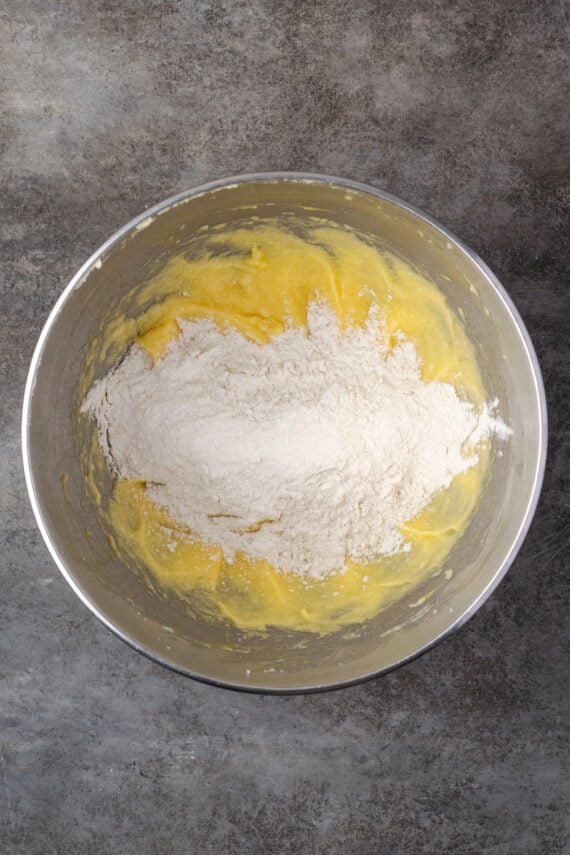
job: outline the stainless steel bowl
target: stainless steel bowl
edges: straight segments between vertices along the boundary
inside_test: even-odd
[[[313,691],[356,683],[389,670],[417,656],[463,624],[489,596],[516,556],[534,513],[542,481],[546,448],[546,405],[539,367],[529,336],[513,304],[491,271],[469,248],[431,218],[392,196],[358,183],[320,175],[289,173],[242,175],[185,191],[145,212],[114,234],[76,273],[55,306],[41,334],[29,371],[23,410],[23,453],[27,486],[39,528],[56,563],[75,592],[102,622],[142,653],[185,674],[225,687],[268,692]],[[440,573],[436,592],[422,606],[401,600],[351,634],[344,631],[322,638],[295,636],[276,630],[264,638],[250,637],[230,628],[210,626],[190,618],[177,597],[153,595],[139,574],[111,553],[96,508],[82,477],[77,442],[77,386],[88,344],[108,309],[169,257],[175,237],[178,253],[200,226],[231,223],[253,215],[263,218],[307,211],[374,236],[428,275],[444,292],[453,308],[463,310],[468,331],[475,345],[489,396],[500,398],[502,415],[515,432],[493,461],[492,473],[475,517],[445,564],[456,571],[449,581]],[[416,603],[434,582],[432,578],[414,597]],[[102,375],[111,365],[100,365]]]

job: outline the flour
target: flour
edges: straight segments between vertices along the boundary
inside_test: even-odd
[[[229,563],[240,550],[253,559],[264,559],[280,570],[318,579],[345,567],[347,558],[362,563],[409,548],[399,528],[423,509],[437,492],[448,487],[455,476],[478,463],[476,445],[504,426],[487,407],[479,416],[469,402],[460,399],[451,384],[422,381],[418,356],[413,344],[402,339],[390,350],[380,316],[372,310],[366,325],[340,332],[336,315],[328,306],[314,303],[308,308],[308,330],[291,328],[262,347],[232,328],[222,331],[211,320],[180,321],[181,333],[155,365],[144,349],[134,345],[122,362],[91,389],[82,406],[97,418],[101,445],[110,465],[119,477],[146,481],[148,497],[167,511],[172,520],[201,540],[220,545]]]

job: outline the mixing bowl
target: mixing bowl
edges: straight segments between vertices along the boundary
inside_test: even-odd
[[[489,596],[511,564],[525,536],[537,502],[544,470],[546,442],[546,409],[541,376],[532,344],[516,309],[494,275],[475,254],[444,228],[410,205],[366,185],[317,174],[267,173],[221,180],[183,192],[138,216],[102,245],[74,276],[55,306],[41,334],[29,371],[23,411],[23,452],[27,485],[37,522],[51,555],[75,592],[103,623],[142,653],[185,674],[225,687],[270,692],[312,691],[356,683],[399,666],[435,644],[466,621]],[[89,342],[108,310],[133,288],[161,268],[173,252],[182,253],[200,227],[235,223],[244,219],[308,213],[368,234],[423,272],[444,292],[453,309],[460,310],[476,349],[488,396],[500,400],[501,416],[514,431],[510,440],[494,450],[490,475],[476,513],[436,579],[429,579],[409,597],[398,601],[364,625],[323,637],[272,631],[264,637],[248,635],[229,626],[209,624],[193,618],[174,594],[154,594],[138,571],[112,553],[98,510],[81,471],[78,435],[78,384]],[[112,366],[102,362],[99,377]]]

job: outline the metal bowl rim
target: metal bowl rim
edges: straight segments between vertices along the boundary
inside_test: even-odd
[[[125,224],[96,249],[70,280],[53,307],[42,329],[33,354],[25,386],[22,410],[22,452],[25,480],[36,523],[53,560],[76,595],[103,624],[129,645],[152,660],[172,670],[202,682],[223,688],[253,693],[282,695],[305,694],[344,688],[362,683],[396,669],[420,656],[458,630],[487,600],[510,568],[529,530],[539,499],[545,471],[548,435],[546,396],[538,359],[526,326],[512,300],[496,276],[479,255],[447,228],[423,211],[393,195],[362,182],[321,173],[285,171],[249,173],[214,180],[180,192],[154,205]],[[163,212],[194,197],[243,183],[284,181],[303,183],[324,183],[372,195],[408,212],[439,232],[470,259],[499,295],[520,334],[531,365],[539,406],[540,424],[538,457],[531,494],[517,534],[507,554],[486,586],[475,600],[440,634],[410,654],[386,666],[343,681],[287,688],[259,686],[220,680],[178,665],[145,648],[127,635],[107,617],[81,588],[59,554],[52,540],[37,496],[30,457],[29,426],[31,402],[44,346],[61,310],[72,292],[81,285],[92,268],[97,265],[108,250],[150,218],[154,218]]]

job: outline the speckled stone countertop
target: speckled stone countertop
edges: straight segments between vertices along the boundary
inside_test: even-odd
[[[564,5],[556,0],[417,0],[198,2],[187,0],[7,0],[0,9],[2,92],[0,99],[1,187],[0,246],[2,382],[0,477],[2,597],[0,851],[29,855],[179,853],[265,855],[329,853],[494,853],[569,853],[568,680],[569,394],[567,246],[568,160]],[[19,444],[21,398],[29,360],[48,311],[75,270],[108,235],[146,207],[192,184],[234,173],[271,169],[314,170],[370,182],[424,209],[469,243],[493,268],[516,303],[534,340],[547,388],[551,436],[547,476],[535,521],[517,560],[493,596],[463,629],[428,654],[393,674],[358,687],[322,695],[281,698],[238,694],[191,682],[138,655],[96,621],[60,577],[36,529],[24,487]]]

